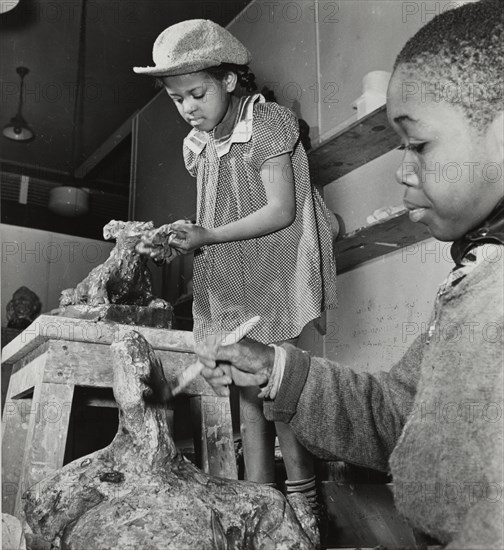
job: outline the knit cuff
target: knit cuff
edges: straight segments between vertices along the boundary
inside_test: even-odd
[[[285,350],[287,354],[285,369],[280,387],[277,395],[274,400],[265,399],[263,408],[265,416],[268,420],[288,423],[292,418],[296,412],[299,399],[304,387],[308,374],[310,366],[310,358],[308,353],[288,344],[281,345]]]
[[[258,396],[260,398],[274,400],[280,387],[285,367],[286,359],[286,351],[282,348],[274,344],[269,345],[274,349],[275,353],[274,363],[268,383],[261,387],[262,390]]]

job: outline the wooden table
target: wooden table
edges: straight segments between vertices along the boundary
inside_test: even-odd
[[[77,387],[100,388],[111,388],[113,380],[110,344],[120,340],[129,331],[134,329],[141,333],[154,348],[162,361],[166,377],[172,379],[194,360],[192,336],[191,332],[133,326],[45,315],[41,315],[27,328],[2,350],[2,369],[10,370],[11,374],[2,419],[2,492],[3,512],[19,516],[21,508],[21,497],[24,491],[53,472],[62,467],[74,394]],[[195,448],[198,464],[202,470],[213,475],[237,479],[237,474],[229,399],[216,396],[205,380],[199,376],[185,391],[191,402],[191,416],[195,437]]]

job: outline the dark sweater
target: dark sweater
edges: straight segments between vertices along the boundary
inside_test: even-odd
[[[495,244],[477,249],[489,257],[438,295],[433,321],[433,334],[418,337],[400,361],[389,371],[377,375],[357,374],[349,368],[325,359],[315,358],[291,346],[287,346],[287,366],[279,393],[274,401],[264,402],[267,419],[288,422],[304,445],[319,457],[337,459],[392,473],[397,510],[415,527],[435,537],[452,549],[503,549],[503,423],[504,245]]]

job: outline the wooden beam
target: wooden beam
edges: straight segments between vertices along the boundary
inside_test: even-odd
[[[83,178],[87,175],[127,137],[132,133],[132,122],[137,113],[136,112],[126,120],[97,150],[75,170],[75,177],[79,178]]]

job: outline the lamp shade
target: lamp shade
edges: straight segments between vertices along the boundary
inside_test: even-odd
[[[19,1],[20,0],[0,0],[0,14],[7,13],[7,12],[12,10],[13,9],[18,5]]]
[[[70,186],[60,186],[52,189],[50,193],[49,204],[48,203],[49,210],[56,214],[67,217],[75,217],[86,214],[88,210],[88,201],[89,195],[87,190]]]
[[[11,140],[22,142],[28,141],[34,138],[35,134],[22,115],[24,81],[24,80],[30,69],[21,66],[16,68],[16,71],[20,78],[19,100],[17,113],[3,129],[3,136]]]
[[[3,129],[3,134],[6,138],[17,141],[26,141],[31,140],[34,136],[34,132],[26,122],[22,116],[17,115],[10,120],[10,121]]]

